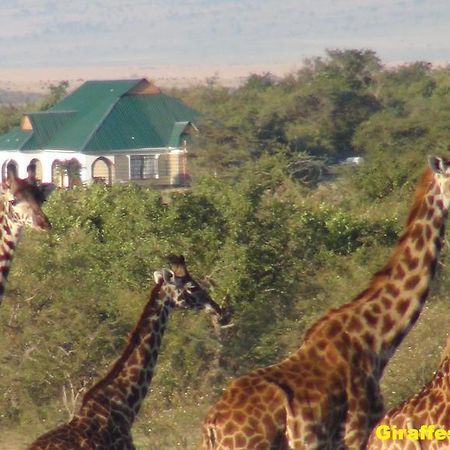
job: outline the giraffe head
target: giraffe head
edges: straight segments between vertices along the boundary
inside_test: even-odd
[[[450,196],[450,159],[445,158],[437,156],[433,156],[429,155],[428,158],[428,162],[432,172],[433,172],[439,184],[444,197],[449,198]]]
[[[8,173],[6,182],[2,186],[1,194],[3,198],[3,209],[11,224],[19,228],[24,226],[39,230],[49,230],[51,226],[48,219],[41,209],[43,204],[46,199],[43,190],[39,187],[31,184],[26,181],[19,178],[16,174],[15,167],[8,167]]]
[[[172,268],[154,272],[154,278],[156,283],[162,283],[161,290],[161,294],[164,298],[169,299],[173,306],[180,308],[191,309],[205,309],[211,311],[221,318],[222,313],[222,309],[209,295],[190,275],[186,267],[184,256],[169,255],[168,260]]]

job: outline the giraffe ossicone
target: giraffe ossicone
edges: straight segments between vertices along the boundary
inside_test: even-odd
[[[33,450],[134,450],[131,428],[146,395],[154,372],[163,335],[170,312],[173,308],[198,309],[208,310],[219,316],[222,312],[220,307],[210,296],[191,276],[186,267],[184,257],[171,255],[169,259],[172,268],[154,272],[155,285],[136,325],[129,337],[127,345],[108,373],[84,394],[80,408],[71,421],[58,427],[38,438],[28,449]]]
[[[364,450],[371,430],[382,415],[384,408],[380,387],[380,379],[387,363],[419,317],[429,293],[430,283],[434,275],[439,254],[442,247],[450,202],[450,159],[430,155],[429,166],[424,172],[419,182],[405,228],[385,266],[373,276],[367,287],[349,303],[329,311],[308,330],[298,351],[279,363],[255,370],[234,380],[207,414],[203,428],[202,450],[268,450],[272,449],[319,450]]]

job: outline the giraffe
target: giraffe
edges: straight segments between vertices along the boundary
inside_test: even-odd
[[[263,450],[292,448],[296,450],[357,450],[364,448],[371,430],[384,411],[379,382],[386,364],[418,318],[428,295],[430,282],[433,277],[443,240],[450,199],[450,160],[430,155],[429,167],[425,170],[417,187],[413,204],[408,217],[406,227],[385,266],[373,276],[367,288],[347,304],[329,311],[308,330],[298,351],[279,363],[255,370],[234,380],[208,412],[204,422],[202,450]]]
[[[46,216],[41,209],[46,198],[43,189],[17,177],[15,167],[10,165],[7,171],[7,178],[0,191],[0,305],[3,299],[7,279],[15,250],[20,239],[24,227],[45,231],[49,230],[51,226]]]
[[[72,420],[39,437],[28,450],[135,450],[130,429],[147,393],[154,371],[165,327],[172,308],[206,309],[221,317],[222,310],[193,279],[188,273],[183,256],[170,256],[171,270],[164,269],[154,273],[156,285],[151,292],[149,300],[128,340],[126,347],[107,374],[84,395],[81,406]]]
[[[386,413],[373,430],[368,441],[367,450],[442,450],[450,448],[450,433],[443,435],[442,430],[439,434],[434,434],[437,429],[450,431],[450,339],[449,339],[438,369],[433,378],[421,391]]]

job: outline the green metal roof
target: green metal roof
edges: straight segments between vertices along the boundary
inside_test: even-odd
[[[58,132],[65,129],[63,128],[76,116],[77,112],[75,111],[45,111],[43,112],[33,113],[27,114],[30,120],[33,128],[30,139],[25,142],[22,148],[24,150],[34,150],[37,148],[48,148],[51,141]]]
[[[171,147],[178,147],[180,144],[180,140],[181,136],[190,123],[189,121],[184,121],[180,122],[175,122],[175,123],[172,128],[172,132],[171,132],[168,145]]]
[[[0,135],[0,150],[17,150],[21,149],[28,139],[31,137],[32,133],[31,131],[24,131],[19,128],[13,128],[10,132]]]
[[[134,93],[133,89],[146,80],[137,79],[133,80],[88,81],[47,111],[28,114],[33,130],[29,131],[16,130],[0,136],[0,150],[19,149],[25,151],[48,149],[72,150],[90,154],[99,154],[130,149],[147,148],[176,147],[180,146],[180,138],[187,124],[198,117],[199,113],[185,105],[180,101],[163,93],[145,94]]]
[[[178,146],[180,134],[183,130],[179,132],[177,145],[170,145],[175,141],[172,137],[174,124],[180,121],[194,121],[200,114],[176,99],[161,93],[152,95],[125,95],[117,102],[102,124],[95,132],[85,147],[86,152],[95,152],[102,149],[113,150],[140,148]]]

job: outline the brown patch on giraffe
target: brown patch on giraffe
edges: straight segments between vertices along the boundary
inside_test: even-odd
[[[319,356],[315,347],[310,347],[308,350],[308,356],[313,360],[317,359],[318,357]]]
[[[238,423],[242,423],[244,422],[246,418],[245,414],[241,411],[236,411],[234,414],[234,420],[238,422]]]
[[[347,328],[349,332],[358,332],[362,330],[363,326],[361,322],[356,316],[352,316],[350,320]]]
[[[7,245],[8,246],[10,250],[14,250],[16,246],[15,242],[10,240],[5,240],[5,245]]]
[[[410,305],[411,301],[410,299],[402,299],[397,303],[396,308],[397,312],[401,315],[405,314]]]
[[[378,322],[378,318],[369,311],[365,310],[367,311],[364,311],[363,316],[367,323],[371,326],[375,326]]]
[[[230,435],[228,434],[234,434],[238,429],[237,425],[233,422],[232,421],[228,421],[224,427],[223,430],[224,434]]]
[[[421,279],[422,278],[418,275],[413,275],[407,279],[404,285],[405,289],[408,290],[413,290],[419,283]]]
[[[396,267],[396,273],[394,277],[397,280],[401,280],[405,277],[406,273],[401,264],[399,262]]]
[[[327,337],[331,339],[335,337],[336,335],[342,331],[342,326],[337,320],[331,322],[327,332]]]
[[[378,315],[382,313],[382,310],[380,305],[379,304],[376,304],[372,305],[372,312]]]
[[[233,444],[233,437],[228,436],[224,438],[222,442],[223,447],[227,447],[232,448]]]
[[[372,350],[374,349],[375,339],[374,335],[368,332],[364,334],[363,338],[368,347]]]
[[[393,319],[392,319],[390,315],[386,315],[383,317],[383,321],[381,331],[382,334],[385,334],[391,331],[395,325],[396,321]]]
[[[425,241],[423,237],[422,236],[418,238],[416,242],[415,249],[418,251],[422,251],[425,245]]]
[[[432,207],[430,207],[430,209],[428,211],[426,219],[429,220],[431,220],[434,215],[435,211],[436,210]]]
[[[436,216],[433,220],[432,224],[434,229],[440,229],[441,226],[443,221],[442,218],[443,217]]]
[[[428,223],[425,228],[425,239],[426,237],[427,241],[430,241],[432,236],[432,229],[430,225]]]
[[[400,294],[400,289],[393,284],[392,283],[388,283],[386,286],[386,292],[392,296],[394,298],[399,296]]]
[[[418,223],[416,223],[411,233],[411,237],[414,241],[415,240],[419,239],[419,237],[422,237],[424,228],[422,224]]]
[[[349,346],[344,343],[340,341],[335,342],[335,344],[337,350],[341,355],[344,359],[346,359],[348,358],[349,350]]]
[[[386,309],[390,309],[392,306],[392,302],[389,298],[385,297],[382,297],[381,302],[382,300],[383,305]]]
[[[417,257],[413,258],[412,257],[408,263],[408,268],[411,272],[412,271],[418,268],[419,264],[419,258]]]
[[[436,207],[441,210],[445,209],[444,208],[444,204],[442,199],[438,199],[436,202]]]
[[[242,433],[238,433],[234,438],[235,448],[245,448],[246,442],[246,438],[244,434]]]

